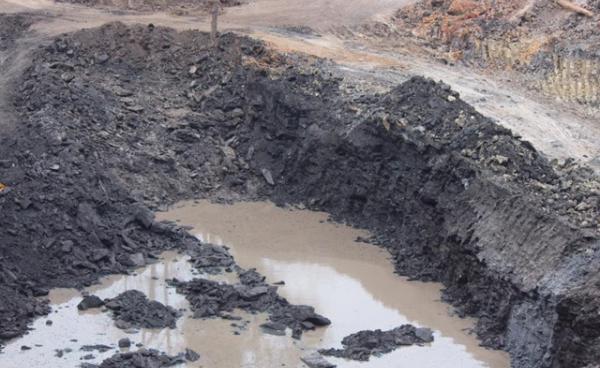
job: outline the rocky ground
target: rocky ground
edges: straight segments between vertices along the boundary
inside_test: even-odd
[[[36,16],[29,14],[4,14],[0,13],[0,51],[5,51],[13,46],[16,39],[20,38],[23,34],[36,20]]]
[[[294,55],[284,56],[269,51],[261,42],[228,34],[221,35],[219,49],[211,49],[208,34],[176,31],[151,25],[131,27],[116,23],[65,35],[33,53],[32,64],[14,86],[13,103],[19,122],[12,134],[0,137],[0,204],[4,216],[0,217],[0,336],[3,340],[23,333],[32,317],[48,312],[44,302],[35,297],[46,295],[50,287],[88,285],[101,275],[123,272],[145,263],[167,248],[200,248],[197,240],[175,225],[155,222],[152,211],[182,199],[199,197],[217,200],[270,199],[279,204],[296,204],[331,213],[333,218],[373,232],[373,242],[389,249],[400,273],[417,279],[442,281],[447,287],[445,297],[461,314],[478,317],[477,332],[485,345],[510,351],[514,367],[581,367],[600,360],[600,241],[600,184],[590,170],[566,163],[559,166],[547,161],[529,144],[475,111],[447,86],[417,77],[382,95],[362,94],[342,89],[340,81],[330,75],[324,62]],[[232,267],[231,259],[217,250],[196,250],[215,256],[215,267]],[[202,295],[193,282],[181,286],[183,292]],[[197,261],[200,267],[212,267],[211,262]]]
[[[597,113],[600,102],[596,92],[600,83],[597,76],[600,69],[599,29],[600,3],[594,0],[584,1],[531,0],[527,1],[503,0],[495,1],[451,0],[421,0],[398,11],[393,20],[397,28],[417,37],[437,53],[438,57],[446,62],[462,62],[474,66],[498,70],[519,72],[516,77],[527,80],[527,86],[559,100],[584,106],[588,112]],[[583,10],[579,13],[560,4],[569,3],[577,5]]]

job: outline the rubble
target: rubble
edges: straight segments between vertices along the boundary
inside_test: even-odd
[[[177,292],[184,294],[190,303],[194,318],[210,318],[214,317],[229,318],[231,312],[238,309],[252,313],[263,312],[268,314],[270,322],[261,326],[265,332],[281,336],[285,335],[285,328],[291,328],[293,338],[300,338],[304,331],[330,325],[330,320],[316,313],[313,307],[301,305],[293,305],[277,294],[277,287],[264,283],[264,278],[254,271],[241,273],[240,284],[233,284],[222,283],[206,279],[196,279],[186,282],[172,280],[171,284],[177,288]]]
[[[418,328],[411,325],[404,325],[387,331],[378,330],[370,331],[361,331],[345,337],[342,341],[343,349],[322,349],[318,352],[323,355],[349,359],[360,361],[368,361],[371,356],[379,356],[390,352],[402,346],[408,346],[418,344],[431,343],[434,339],[432,331],[427,328]]]
[[[159,368],[176,366],[186,362],[185,355],[183,353],[176,356],[171,356],[153,349],[141,349],[134,352],[118,353],[105,360],[97,367],[102,368]]]
[[[323,358],[320,354],[315,352],[304,356],[301,358],[302,362],[306,364],[309,368],[334,368],[337,366],[336,365],[329,362]]]
[[[105,307],[113,312],[113,318],[117,327],[122,329],[139,328],[163,328],[168,327],[172,329],[176,327],[176,321],[182,314],[170,306],[166,306],[159,302],[150,300],[141,292],[137,290],[129,290],[122,293],[116,297],[105,301]]]

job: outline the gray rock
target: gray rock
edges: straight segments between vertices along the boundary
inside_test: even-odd
[[[265,180],[269,185],[274,186],[275,184],[274,180],[271,173],[268,169],[264,168],[260,170]]]
[[[72,81],[74,79],[74,75],[72,73],[66,72],[62,74],[61,75],[61,79],[68,83]]]
[[[109,55],[105,53],[103,53],[95,57],[96,62],[100,64],[103,64],[109,60]]]
[[[144,255],[141,253],[137,253],[130,255],[129,259],[134,267],[141,267],[145,265],[146,263],[146,261]]]
[[[77,305],[77,308],[82,311],[94,308],[98,308],[104,305],[104,301],[98,297],[94,295],[88,295],[90,296],[85,296],[81,302]]]
[[[119,348],[129,348],[131,346],[131,342],[129,338],[123,338],[119,340],[118,343]]]
[[[319,353],[315,352],[314,352],[301,358],[302,362],[306,364],[309,368],[334,368],[337,366],[336,365],[324,359]]]
[[[185,354],[184,355],[186,360],[192,362],[194,362],[200,359],[200,354],[199,354],[193,350],[188,348],[188,349],[185,350]]]

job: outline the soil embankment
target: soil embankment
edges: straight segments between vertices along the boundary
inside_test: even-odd
[[[84,286],[103,274],[122,272],[142,264],[164,249],[189,246],[197,240],[175,226],[154,221],[152,211],[181,199],[200,197],[218,200],[270,199],[280,204],[292,203],[331,213],[334,218],[375,233],[372,241],[390,250],[399,273],[420,279],[442,281],[448,288],[444,295],[462,314],[478,317],[477,331],[485,345],[510,351],[514,367],[582,367],[600,358],[600,301],[599,183],[590,170],[569,164],[555,168],[530,145],[476,112],[447,86],[417,77],[382,95],[366,95],[343,92],[322,61],[274,54],[260,42],[225,33],[217,50],[208,49],[209,35],[197,32],[177,32],[151,25],[130,27],[115,23],[66,35],[34,53],[32,63],[15,86],[13,100],[19,122],[11,136],[2,136],[0,143],[0,181],[7,186],[0,193],[3,215],[0,219],[1,336],[4,340],[24,332],[31,318],[48,310],[36,298],[55,286]]]
[[[394,22],[398,29],[407,31],[421,39],[430,47],[438,53],[438,57],[450,62],[461,61],[473,66],[517,72],[517,76],[527,82],[528,87],[551,97],[570,104],[578,105],[593,115],[598,115],[600,104],[598,96],[600,59],[598,19],[600,15],[600,3],[596,1],[578,1],[590,13],[586,15],[564,8],[559,1],[543,0],[519,1],[510,0],[492,1],[450,0],[436,1],[424,0],[397,11]]]

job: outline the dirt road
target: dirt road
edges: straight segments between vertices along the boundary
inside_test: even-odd
[[[600,126],[575,110],[571,111],[521,89],[516,81],[511,83],[501,82],[492,77],[479,75],[473,70],[455,66],[446,66],[416,55],[412,52],[396,48],[392,51],[378,50],[358,33],[352,42],[336,37],[333,30],[342,27],[350,28],[374,20],[384,21],[389,14],[413,0],[362,0],[340,1],[311,0],[300,3],[290,0],[256,0],[242,6],[228,9],[220,19],[221,28],[247,33],[266,40],[276,49],[288,51],[299,51],[332,59],[340,64],[339,72],[347,77],[358,79],[362,82],[387,88],[417,74],[444,81],[460,92],[463,98],[482,112],[531,142],[549,157],[563,159],[571,156],[589,164],[600,172]],[[131,23],[152,23],[182,29],[198,28],[208,29],[207,19],[202,14],[179,16],[169,13],[138,13],[131,11],[109,11],[56,3],[46,0],[0,0],[0,12],[35,12],[43,15],[44,20],[34,25],[32,31],[23,42],[25,48],[41,43],[60,33],[96,26],[112,21]],[[26,62],[21,48],[20,56],[3,55],[1,86],[6,86],[12,74],[6,71],[14,69],[16,60],[21,68]],[[318,37],[287,31],[301,27],[318,32]],[[7,116],[6,103],[0,94],[0,117]]]

